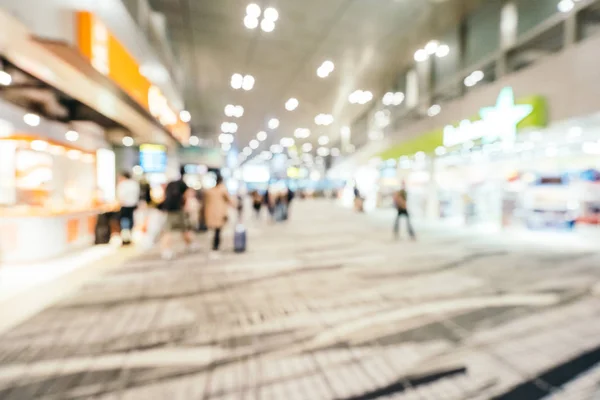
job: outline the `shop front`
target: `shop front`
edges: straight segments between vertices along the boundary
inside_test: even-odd
[[[389,150],[381,155],[384,160],[398,159],[398,174],[407,184],[412,198],[409,202],[419,215],[426,208],[435,219],[463,225],[484,225],[494,229],[518,227],[534,230],[570,230],[598,224],[600,207],[600,141],[600,115],[592,115],[549,124],[545,99],[536,96],[515,100],[512,89],[506,87],[500,92],[496,105],[483,107],[477,116],[423,135]]]
[[[44,260],[59,256],[69,251],[93,244],[95,226],[97,215],[113,207],[115,199],[115,156],[102,137],[87,131],[81,126],[75,131],[69,130],[65,125],[36,117],[36,126],[29,126],[23,119],[33,121],[34,116],[8,103],[2,103],[0,114],[2,129],[0,136],[0,262],[20,263]]]

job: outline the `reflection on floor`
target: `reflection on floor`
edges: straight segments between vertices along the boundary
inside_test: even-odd
[[[115,272],[88,283],[81,291],[0,336],[0,399],[362,399],[516,399],[591,400],[600,396],[600,304],[599,293],[600,251],[566,246],[544,246],[479,235],[454,235],[450,232],[422,231],[418,242],[392,241],[390,229],[366,215],[356,215],[326,202],[297,202],[291,221],[285,225],[254,224],[249,230],[250,251],[242,256],[227,252],[221,260],[208,262],[204,253],[186,254],[169,263],[149,253]]]

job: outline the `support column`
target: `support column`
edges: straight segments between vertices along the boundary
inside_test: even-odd
[[[577,11],[571,11],[567,16],[564,23],[564,48],[568,47],[574,44],[578,41],[578,26]]]

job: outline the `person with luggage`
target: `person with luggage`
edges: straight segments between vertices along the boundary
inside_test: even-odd
[[[222,230],[227,222],[229,207],[233,206],[233,202],[228,192],[227,188],[221,175],[218,175],[216,181],[216,186],[205,192],[204,197],[205,222],[208,229],[214,230],[214,234],[212,248],[209,258],[214,259],[218,259],[218,252],[220,248]]]
[[[193,238],[188,214],[185,209],[186,200],[195,195],[192,189],[189,188],[183,179],[185,172],[183,166],[180,171],[180,178],[168,183],[165,189],[165,197],[163,202],[159,208],[166,213],[166,220],[163,235],[161,239],[161,252],[163,259],[172,259],[175,255],[173,250],[172,241],[172,236],[174,232],[181,232],[184,241],[187,247],[191,247]]]
[[[123,246],[130,245],[132,240],[132,231],[134,224],[134,213],[138,205],[140,197],[140,185],[134,180],[133,180],[129,172],[123,172],[119,178],[119,182],[117,186],[117,198],[120,204],[119,219],[121,231],[121,237]]]
[[[402,216],[406,217],[408,233],[412,240],[415,240],[416,238],[410,219],[407,204],[408,195],[406,190],[406,186],[405,182],[402,182],[402,186],[400,190],[395,193],[393,198],[397,214],[394,225],[394,234],[397,240],[400,238],[400,220]]]

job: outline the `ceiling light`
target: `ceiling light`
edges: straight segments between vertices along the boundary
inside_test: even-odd
[[[323,157],[325,157],[329,155],[330,153],[329,149],[325,147],[319,147],[317,150],[317,152],[318,156]]]
[[[275,23],[272,21],[267,19],[263,19],[260,24],[261,28],[263,31],[268,33],[273,31],[275,27]]]
[[[122,144],[127,147],[129,147],[133,146],[134,142],[134,140],[133,138],[129,136],[124,136],[122,140]]]
[[[235,112],[235,106],[230,104],[229,104],[225,107],[224,111],[226,116],[229,117],[233,117],[233,116]]]
[[[23,116],[23,118],[24,122],[29,125],[34,127],[39,125],[41,121],[41,119],[37,114],[29,113],[28,113]]]
[[[424,49],[427,53],[429,55],[437,54],[436,53],[440,45],[438,41],[436,40],[430,40],[426,45]]]
[[[218,139],[221,144],[230,144],[234,142],[234,137],[232,134],[228,133],[223,133],[221,134],[220,134]]]
[[[246,75],[243,77],[242,84],[242,88],[247,91],[252,90],[254,86],[255,82],[255,80],[253,76],[251,75]]]
[[[350,94],[349,98],[348,98],[350,103],[355,104],[359,104],[363,105],[369,102],[373,99],[373,95],[372,92],[368,91],[357,90]]]
[[[302,145],[302,151],[305,152],[311,152],[313,147],[311,143],[306,143]]]
[[[333,123],[334,119],[332,115],[330,114],[320,114],[315,117],[315,124],[323,126],[327,126]]]
[[[321,67],[322,68],[318,68],[317,73],[318,77],[322,78],[326,78],[329,74],[329,72],[324,69]]]
[[[449,45],[443,44],[437,48],[436,53],[435,53],[438,58],[443,58],[449,55],[450,51]]]
[[[276,118],[271,118],[268,123],[268,127],[273,130],[278,128],[280,124],[279,120]]]
[[[574,7],[574,4],[572,0],[561,0],[558,4],[558,10],[563,13],[567,13],[571,11]]]
[[[284,137],[286,138],[282,138],[280,142],[281,146],[285,147],[287,147],[285,148],[294,146],[295,142],[296,141],[292,138]]]
[[[325,60],[317,70],[317,75],[322,78],[326,78],[328,76],[334,71],[335,67],[334,63],[331,61],[327,60],[326,62]]]
[[[237,73],[236,73],[232,75],[231,80],[231,84],[232,88],[236,89],[241,89],[243,84],[244,78],[241,74]]]
[[[265,20],[268,20],[274,22],[278,20],[279,16],[279,15],[278,11],[274,8],[273,7],[269,7],[264,11],[263,16]]]
[[[430,107],[427,112],[428,116],[433,117],[438,115],[441,111],[441,106],[436,104]]]
[[[248,148],[250,147],[246,147],[243,149],[243,153],[247,156],[250,156],[252,153],[252,149]]]
[[[0,71],[0,85],[7,86],[9,86],[12,82],[12,76],[8,73],[4,71]]]
[[[265,131],[261,131],[257,133],[257,139],[260,141],[264,141],[266,140],[268,136],[266,132]]]
[[[299,101],[295,98],[289,98],[285,105],[286,110],[290,111],[294,111],[298,106],[299,105]]]
[[[311,133],[311,132],[309,129],[305,128],[297,128],[294,133],[295,137],[301,139],[305,139],[309,137]]]
[[[426,50],[424,49],[420,49],[416,51],[414,55],[414,60],[418,62],[422,62],[426,61],[429,57],[429,56]]]
[[[79,136],[79,134],[78,132],[73,130],[70,130],[65,133],[65,139],[70,142],[74,142],[78,140]]]
[[[387,92],[383,97],[382,102],[385,106],[389,106],[393,104],[394,97],[394,93],[391,92]]]
[[[236,123],[232,122],[223,122],[221,126],[221,130],[226,133],[236,133],[238,129],[238,125]]]
[[[179,115],[181,120],[182,121],[186,123],[191,121],[191,113],[186,110],[182,110]]]
[[[324,136],[320,136],[318,140],[319,145],[324,146],[328,144],[330,140],[328,136],[322,135]]]
[[[246,8],[246,14],[251,17],[258,18],[261,14],[262,10],[261,10],[260,6],[254,3],[250,3]]]
[[[223,143],[221,146],[222,150],[226,152],[230,150],[231,150],[231,144],[227,143]]]
[[[470,75],[465,78],[464,82],[465,86],[470,87],[474,86],[484,78],[484,73],[478,70],[473,72]]]
[[[283,147],[280,145],[275,144],[270,147],[270,151],[274,154],[278,154],[283,152]]]
[[[393,100],[392,104],[395,106],[402,104],[405,98],[405,97],[404,93],[400,92],[396,92],[395,94],[394,92]]]
[[[256,149],[258,148],[260,144],[258,140],[257,140],[254,139],[249,142],[249,147],[252,149]]]
[[[390,121],[390,114],[389,110],[385,109],[387,110],[381,110],[376,112],[374,118],[375,116],[375,121],[378,127],[383,128],[387,127],[389,125]]]
[[[200,141],[198,137],[196,136],[190,136],[188,140],[189,144],[193,146],[198,146]]]
[[[484,77],[484,73],[482,71],[478,70],[473,72],[472,71],[471,75],[477,82],[481,81]]]
[[[259,24],[259,20],[253,16],[247,15],[246,17],[245,15],[243,22],[244,22],[244,26],[249,29],[252,30],[257,28]]]

